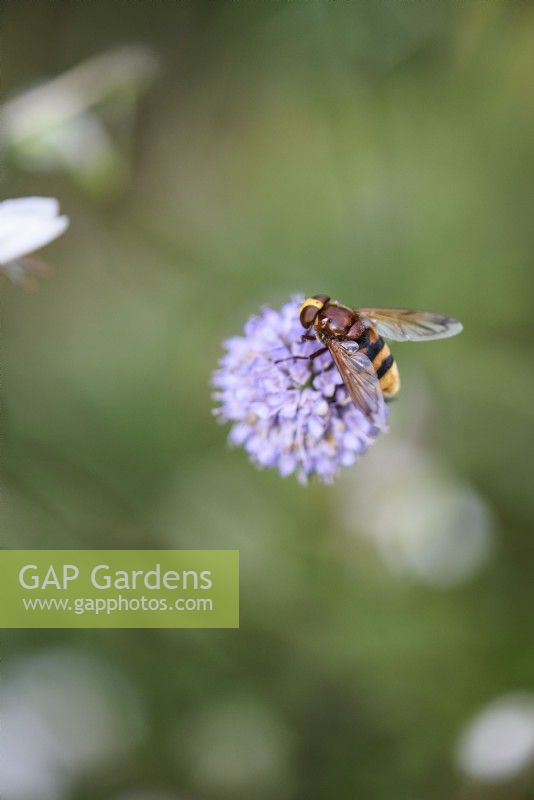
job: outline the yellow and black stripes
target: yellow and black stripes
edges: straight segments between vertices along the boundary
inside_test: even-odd
[[[373,363],[376,369],[377,377],[380,379],[385,376],[394,363],[394,358],[390,352],[389,355],[384,358],[380,364],[381,365],[377,368],[373,361]]]
[[[358,343],[360,347],[360,351],[364,352],[371,361],[378,377],[383,394],[386,399],[391,399],[398,393],[400,386],[400,380],[397,366],[388,346],[374,328],[368,327]]]

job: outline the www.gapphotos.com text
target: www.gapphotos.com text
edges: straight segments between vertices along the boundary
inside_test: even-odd
[[[105,597],[94,598],[90,597],[64,598],[23,598],[22,602],[25,610],[34,612],[41,611],[45,612],[50,611],[64,612],[78,614],[111,614],[119,612],[145,611],[154,612],[209,612],[214,610],[214,604],[211,598],[180,597],[171,599],[148,597],[144,596],[129,598],[122,595],[115,597]]]

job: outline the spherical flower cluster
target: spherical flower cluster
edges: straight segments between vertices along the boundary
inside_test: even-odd
[[[329,353],[325,353],[312,360],[290,358],[294,356],[309,356],[322,347],[318,341],[302,341],[303,329],[297,316],[301,298],[293,298],[278,311],[266,307],[246,323],[243,336],[231,338],[224,343],[225,351],[213,376],[214,398],[220,403],[214,413],[223,422],[232,422],[229,443],[243,446],[255,464],[263,468],[277,468],[283,477],[295,473],[302,484],[315,474],[322,482],[331,482],[341,466],[353,465],[373,442],[378,431],[352,402]]]

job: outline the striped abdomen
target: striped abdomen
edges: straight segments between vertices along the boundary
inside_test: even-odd
[[[384,397],[390,400],[396,396],[400,388],[400,378],[397,366],[388,346],[373,327],[369,327],[358,342],[360,346],[360,351],[365,353],[371,361],[376,371]]]

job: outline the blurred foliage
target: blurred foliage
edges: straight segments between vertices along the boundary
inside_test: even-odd
[[[63,796],[69,800],[122,797],[241,798],[464,800],[531,797],[534,785],[526,780],[479,788],[454,771],[453,751],[460,729],[477,710],[501,692],[533,691],[532,572],[534,566],[531,336],[534,244],[534,109],[530,85],[534,62],[534,8],[531,2],[347,2],[233,3],[29,2],[6,2],[3,12],[3,93],[9,97],[109,48],[137,41],[154,49],[162,71],[139,106],[129,148],[131,178],[121,192],[88,194],[57,172],[30,174],[5,161],[3,196],[39,194],[58,196],[72,228],[45,253],[55,272],[34,295],[3,282],[3,544],[8,547],[239,547],[243,562],[240,631],[22,631],[4,635],[4,652],[14,666],[59,646],[97,658],[137,693],[147,721],[143,739],[114,762],[71,775]],[[325,291],[353,305],[409,305],[445,311],[465,322],[458,340],[394,348],[406,388],[391,413],[396,440],[410,437],[458,483],[476,491],[494,519],[494,556],[477,574],[454,586],[423,584],[403,572],[391,573],[361,526],[358,502],[365,506],[366,459],[333,487],[309,486],[252,469],[241,451],[230,451],[212,416],[209,383],[223,337],[234,334],[262,303],[279,303],[292,293]],[[381,459],[388,487],[395,483],[395,459]],[[84,725],[71,701],[73,727]]]

